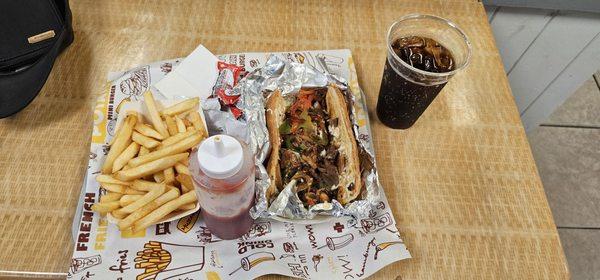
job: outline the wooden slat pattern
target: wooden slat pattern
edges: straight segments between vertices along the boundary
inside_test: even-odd
[[[123,70],[139,64],[169,58],[185,56],[200,42],[216,53],[348,48],[352,50],[360,83],[367,97],[381,179],[407,245],[415,258],[386,267],[373,278],[391,279],[568,279],[568,270],[555,227],[487,20],[483,6],[475,1],[266,1],[156,1],[72,0],[76,41],[58,60],[52,75],[39,97],[24,111],[12,118],[0,121],[0,248],[0,271],[66,272],[72,248],[70,227],[87,160],[94,99],[102,91],[107,71]],[[434,14],[454,20],[470,36],[475,50],[470,68],[455,77],[414,127],[405,131],[395,131],[384,127],[373,115],[385,57],[384,37],[388,26],[399,16],[415,12]]]

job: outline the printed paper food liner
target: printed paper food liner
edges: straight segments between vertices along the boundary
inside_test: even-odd
[[[256,221],[249,233],[237,240],[220,240],[207,229],[199,212],[175,221],[155,225],[136,235],[120,232],[114,224],[108,223],[107,218],[91,211],[91,205],[99,200],[102,193],[94,177],[98,174],[107,152],[107,144],[114,134],[120,111],[126,102],[140,100],[143,93],[173,68],[177,66],[178,60],[168,60],[138,67],[131,70],[110,75],[105,94],[99,98],[95,108],[89,164],[78,212],[74,220],[76,232],[73,257],[67,278],[75,279],[249,279],[268,274],[278,274],[307,279],[318,279],[365,278],[387,265],[411,257],[399,234],[390,208],[381,189],[380,201],[367,212],[366,217],[356,218],[347,216],[333,217],[318,224],[305,221],[301,224],[261,218]],[[279,53],[279,57],[289,62],[305,62],[319,71],[325,70],[317,61],[324,60],[331,73],[348,81],[348,86],[354,95],[359,139],[370,140],[363,98],[360,94],[351,54],[346,50]],[[243,66],[250,72],[266,64],[269,54],[259,53],[246,53],[219,56],[226,62]],[[218,114],[204,106],[207,126],[220,129],[229,134],[238,133],[245,137],[247,132]],[[367,144],[366,149],[372,154],[372,146]],[[221,121],[224,126],[214,124]]]

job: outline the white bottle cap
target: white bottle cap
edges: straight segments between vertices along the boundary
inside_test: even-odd
[[[232,176],[240,170],[243,164],[243,149],[238,140],[230,136],[224,135],[216,135],[204,140],[198,149],[197,158],[200,169],[209,177],[217,179],[224,179]]]

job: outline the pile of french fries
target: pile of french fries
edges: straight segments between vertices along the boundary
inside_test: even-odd
[[[121,125],[110,143],[110,148],[100,174],[95,179],[106,192],[91,208],[103,215],[109,214],[118,221],[118,227],[123,231],[130,230],[134,232],[144,230],[149,226],[155,224],[171,213],[178,211],[188,211],[196,207],[197,200],[188,165],[188,159],[191,149],[199,144],[208,134],[198,110],[199,98],[191,98],[159,111],[151,92],[145,92],[144,98],[149,124],[144,123],[137,112],[129,113]]]

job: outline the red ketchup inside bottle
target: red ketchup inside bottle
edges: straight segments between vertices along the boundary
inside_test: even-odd
[[[235,239],[241,237],[249,231],[253,223],[249,210],[254,205],[255,169],[252,153],[246,144],[233,137],[225,135],[217,135],[204,140],[190,158],[190,169],[206,225],[213,234],[222,239]]]

